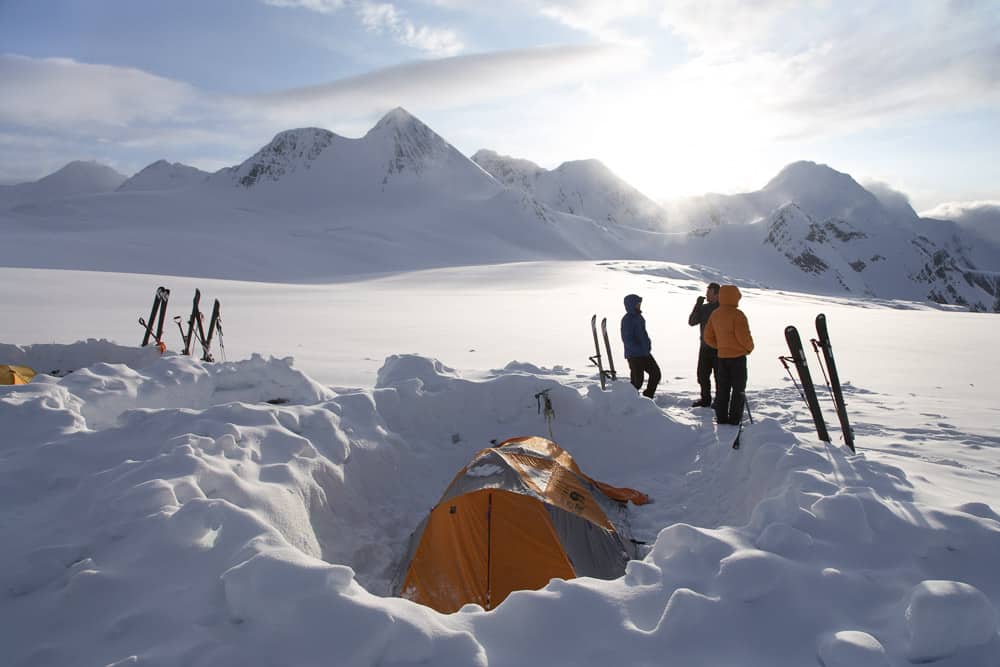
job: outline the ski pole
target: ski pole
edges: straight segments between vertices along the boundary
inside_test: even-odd
[[[749,406],[748,399],[747,401],[745,390],[742,394],[747,415],[751,424],[755,423],[754,422]]]
[[[810,341],[817,357],[817,360],[823,374],[832,402],[836,405],[837,402],[832,389],[832,384],[828,376],[824,361],[820,353],[821,343],[815,339],[811,339]]]
[[[807,403],[804,393],[798,382],[792,374],[788,365],[788,361],[794,361],[794,357],[778,356],[779,360],[785,368],[786,372],[796,388],[802,400]]]
[[[544,400],[544,414],[550,436],[550,440],[554,440],[552,429],[552,421],[555,417],[555,413],[548,393],[551,389],[545,389],[535,394],[539,414],[543,413],[542,401]]]

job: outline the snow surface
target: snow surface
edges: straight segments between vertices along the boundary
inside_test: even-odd
[[[0,388],[0,640],[6,665],[174,665],[766,665],[995,667],[998,663],[1000,422],[995,316],[944,310],[913,302],[835,298],[741,286],[755,341],[748,395],[755,422],[744,429],[741,450],[731,450],[735,427],[712,425],[710,411],[693,410],[697,333],[685,320],[713,269],[676,264],[610,261],[524,263],[399,273],[324,284],[275,284],[104,272],[0,268],[0,301],[4,314],[0,363],[28,364],[43,372],[30,385]],[[407,539],[458,469],[493,439],[548,432],[533,395],[544,388],[553,400],[553,435],[595,479],[648,492],[655,502],[630,509],[632,532],[647,545],[619,580],[554,580],[542,591],[517,592],[490,613],[471,605],[448,617],[387,593]],[[842,447],[827,398],[823,404],[836,442],[819,443],[800,399],[778,363],[784,325],[796,324],[808,339],[816,313],[826,312],[857,438],[857,456]],[[591,366],[590,314],[606,315],[614,332],[626,293],[640,293],[664,381],[654,402],[619,380],[602,393]],[[223,303],[226,361],[208,364],[176,354],[180,336],[168,321],[166,355],[135,347],[157,284],[172,288],[168,316],[187,316],[194,287]]]

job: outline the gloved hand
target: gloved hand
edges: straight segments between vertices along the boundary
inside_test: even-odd
[[[705,296],[698,296],[697,299],[696,304],[699,306],[703,304],[705,300]]]

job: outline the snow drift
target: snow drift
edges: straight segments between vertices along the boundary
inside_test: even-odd
[[[14,536],[0,553],[0,617],[6,655],[15,664],[67,664],[84,655],[96,664],[304,664],[577,665],[618,658],[630,664],[744,664],[854,666],[941,660],[941,664],[990,665],[1000,650],[996,613],[1000,590],[994,560],[1000,549],[1000,516],[981,502],[948,509],[923,505],[902,469],[799,439],[777,419],[762,414],[737,453],[727,446],[733,432],[683,423],[623,383],[582,391],[518,363],[485,381],[469,381],[434,359],[410,355],[388,357],[374,389],[336,394],[312,381],[289,360],[255,358],[212,365],[89,342],[57,350],[73,374],[0,389],[2,520]],[[656,502],[631,510],[632,532],[648,544],[620,580],[554,580],[542,591],[514,593],[493,613],[470,606],[448,617],[384,593],[405,540],[470,453],[499,437],[543,432],[533,394],[548,388],[557,412],[554,436],[589,471],[610,483],[646,490]],[[20,348],[27,363],[56,350]]]

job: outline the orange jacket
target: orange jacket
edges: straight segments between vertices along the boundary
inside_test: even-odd
[[[737,308],[742,295],[737,287],[733,285],[724,285],[720,287],[719,298],[719,306],[711,315],[706,325],[704,339],[707,344],[716,349],[720,358],[734,358],[750,354],[754,348],[754,344],[750,331],[748,321],[744,313]]]

